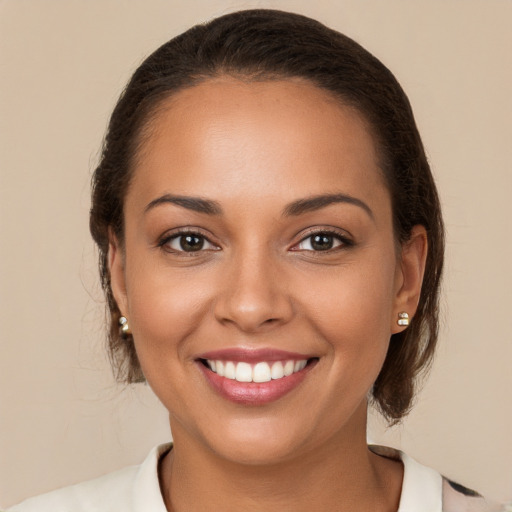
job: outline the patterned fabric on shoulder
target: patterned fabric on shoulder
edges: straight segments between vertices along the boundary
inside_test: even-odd
[[[444,477],[443,478],[443,512],[508,512],[512,510],[505,505],[490,501],[486,499],[477,492],[463,486]]]

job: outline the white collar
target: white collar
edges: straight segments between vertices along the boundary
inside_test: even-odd
[[[422,465],[401,451],[391,448],[374,445],[369,445],[370,450],[379,455],[396,460],[401,460],[404,466],[404,475],[398,512],[442,512],[442,477],[438,472]],[[158,462],[161,456],[170,449],[172,444],[168,443],[153,448],[146,459],[138,469],[133,488],[133,496],[134,512],[146,512],[150,510],[154,512],[167,512],[160,489],[158,474]]]
[[[133,493],[133,512],[146,512],[149,510],[152,512],[167,512],[161,491],[159,482],[158,469],[158,464],[160,457],[172,447],[172,442],[154,447],[145,460],[139,467],[135,479],[132,491]]]
[[[374,445],[370,445],[369,449],[376,454],[402,462],[404,467],[404,474],[398,512],[442,512],[442,476],[436,471],[428,467],[422,465],[406,454],[396,449]]]

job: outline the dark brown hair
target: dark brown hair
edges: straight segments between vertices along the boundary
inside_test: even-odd
[[[120,312],[112,294],[107,258],[110,229],[123,242],[123,203],[145,127],[149,125],[160,103],[178,91],[213,77],[228,74],[248,80],[273,80],[299,77],[333,94],[343,103],[356,108],[365,118],[372,129],[381,160],[380,164],[391,195],[395,235],[398,243],[407,242],[413,225],[424,225],[428,236],[428,256],[419,306],[410,326],[403,332],[393,335],[385,362],[372,390],[373,400],[390,423],[394,423],[407,414],[412,404],[417,378],[430,365],[438,336],[438,301],[444,249],[444,234],[438,195],[408,99],[391,72],[377,59],[353,40],[307,17],[275,10],[247,10],[226,15],[190,29],[166,43],[149,56],[134,73],[114,109],[105,139],[101,159],[93,178],[90,230],[99,248],[100,276],[107,300],[110,321],[109,352],[118,381],[135,382],[144,380],[131,335],[121,335],[118,323]]]

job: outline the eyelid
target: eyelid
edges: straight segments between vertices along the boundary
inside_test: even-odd
[[[290,248],[291,251],[300,251],[320,253],[324,252],[329,253],[345,247],[349,247],[354,245],[354,241],[346,231],[331,227],[322,228],[320,227],[314,227],[301,234],[301,239]],[[315,251],[312,249],[300,249],[296,247],[312,236],[322,234],[330,236],[337,239],[341,243],[335,247],[321,251]]]
[[[156,247],[163,248],[171,242],[183,236],[190,235],[194,235],[203,239],[212,247],[205,248],[195,251],[185,251],[181,249],[173,248],[169,247],[168,252],[172,252],[182,254],[192,255],[195,253],[200,253],[208,251],[215,251],[220,250],[219,245],[211,241],[210,236],[206,235],[201,228],[191,227],[181,227],[168,231],[159,238]]]

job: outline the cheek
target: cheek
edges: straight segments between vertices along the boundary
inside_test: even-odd
[[[126,263],[128,310],[130,323],[140,361],[144,370],[167,366],[171,366],[179,361],[186,359],[189,349],[187,341],[200,326],[201,320],[208,308],[212,286],[207,276],[195,275],[185,269],[181,272],[172,271],[164,265],[152,264],[147,261],[138,261],[136,257]]]
[[[322,276],[316,276],[315,285],[310,287],[308,302],[309,307],[314,311],[314,316],[321,318],[321,325],[327,326],[332,325],[334,329],[342,332],[348,329],[360,332],[367,330],[374,331],[378,329],[390,336],[389,318],[393,308],[395,292],[394,287],[394,280],[395,266],[390,257],[387,263],[372,264],[371,260],[364,265],[351,262]]]
[[[343,375],[352,374],[355,379],[368,378],[369,387],[377,376],[385,358],[391,334],[390,327],[390,320],[393,310],[395,292],[394,287],[395,261],[391,255],[385,262],[378,254],[375,259],[370,259],[364,264],[348,264],[333,271],[326,278],[318,279],[305,307],[309,312],[308,316],[313,322],[315,328],[322,338],[327,341],[336,371]]]

